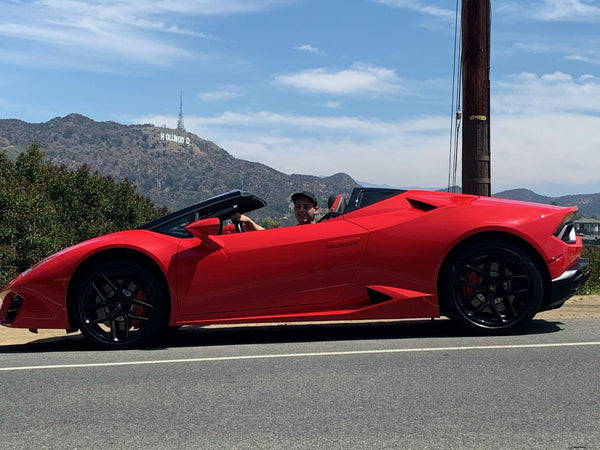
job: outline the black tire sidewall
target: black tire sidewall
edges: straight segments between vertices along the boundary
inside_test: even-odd
[[[80,330],[92,344],[101,349],[125,349],[142,346],[155,340],[168,323],[167,301],[162,287],[154,273],[142,264],[134,261],[106,261],[99,264],[85,274],[78,284],[77,293],[73,302],[75,320]],[[101,338],[94,333],[85,322],[84,313],[86,298],[92,282],[101,273],[114,274],[132,273],[141,281],[145,289],[153,300],[153,308],[151,317],[148,323],[143,324],[143,330],[130,339],[119,342],[115,342]]]
[[[499,334],[508,333],[520,329],[531,321],[531,320],[540,309],[543,300],[544,288],[540,271],[530,253],[514,243],[494,240],[487,240],[470,244],[456,253],[446,267],[440,294],[440,305],[445,315],[469,331],[487,334]],[[530,282],[532,294],[524,310],[518,314],[516,319],[502,326],[489,326],[470,319],[459,304],[457,289],[458,277],[464,266],[479,256],[489,252],[497,253],[502,252],[519,261],[526,271]]]

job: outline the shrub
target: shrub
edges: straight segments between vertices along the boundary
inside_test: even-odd
[[[584,246],[582,257],[589,259],[589,265],[587,269],[590,270],[590,275],[586,283],[581,290],[580,293],[584,295],[595,294],[600,294],[600,247],[592,246]]]
[[[86,165],[73,172],[63,167],[57,167],[45,161],[39,143],[33,143],[12,163],[4,154],[0,152],[0,282],[2,286],[18,273],[24,270],[36,262],[61,249],[87,239],[111,232],[133,228],[147,221],[165,214],[167,210],[155,208],[152,203],[135,192],[135,188],[126,180],[118,183],[109,177],[91,174]]]

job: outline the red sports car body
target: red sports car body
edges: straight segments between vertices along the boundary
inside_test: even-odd
[[[582,244],[571,223],[577,209],[442,192],[357,188],[351,193],[344,211],[328,215],[320,223],[244,233],[240,225],[224,225],[235,212],[248,213],[267,204],[248,192],[233,191],[176,212],[132,230],[101,236],[58,252],[19,275],[0,292],[0,323],[8,327],[80,329],[94,344],[107,348],[131,348],[155,338],[168,326],[240,323],[422,318],[447,316],[468,329],[487,333],[510,332],[527,324],[538,311],[559,307],[586,282],[585,261],[581,257]]]

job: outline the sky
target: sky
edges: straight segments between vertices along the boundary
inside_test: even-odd
[[[451,172],[456,98],[455,28],[461,4],[451,0],[0,0],[0,118],[39,123],[76,112],[97,121],[176,127],[182,94],[185,129],[218,145],[237,158],[259,162],[283,172],[324,176],[345,172],[360,182],[400,187],[443,188],[461,171]],[[491,170],[492,192],[524,187],[549,196],[600,192],[600,0],[491,0]]]

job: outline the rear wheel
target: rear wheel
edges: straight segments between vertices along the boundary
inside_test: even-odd
[[[448,264],[441,287],[440,298],[441,306],[447,316],[464,327],[472,331],[494,333],[508,333],[526,325],[540,309],[543,297],[543,283],[538,267],[529,253],[513,243],[500,241],[484,241],[469,246],[459,251]]]
[[[166,325],[168,320],[167,303],[163,289],[153,273],[142,265],[131,261],[108,261],[100,264],[83,277],[75,299],[74,310],[77,323],[83,334],[95,345],[107,349],[132,348],[148,342],[157,336]]]

